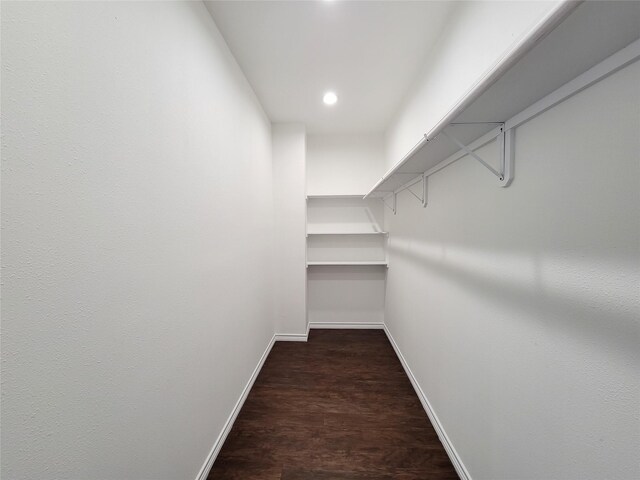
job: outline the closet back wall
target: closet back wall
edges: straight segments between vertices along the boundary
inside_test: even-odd
[[[270,124],[204,6],[199,2],[2,2],[2,267],[2,479],[195,479],[273,333],[273,222]]]
[[[338,134],[334,135],[309,135],[307,139],[307,195],[347,195],[364,194],[378,181],[384,166],[384,136],[380,134]]]

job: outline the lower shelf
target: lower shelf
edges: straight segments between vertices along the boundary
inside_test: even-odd
[[[384,266],[388,267],[388,261],[309,261],[306,266],[333,266],[331,265],[340,266]]]

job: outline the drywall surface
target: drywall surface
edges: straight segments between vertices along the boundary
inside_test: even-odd
[[[385,321],[473,480],[520,479],[627,480],[640,477],[640,267],[640,111],[640,63],[635,63],[521,126],[516,133],[515,179],[509,188],[500,188],[481,164],[467,157],[429,178],[428,206],[424,208],[406,191],[398,196],[398,214],[388,216],[390,265],[387,281]],[[493,145],[478,151],[486,158],[493,158]]]
[[[2,479],[160,480],[195,479],[273,333],[273,204],[270,124],[203,5],[199,2],[2,2]]]
[[[339,325],[356,327],[370,324],[382,325],[384,321],[384,298],[386,271],[386,266],[320,266],[308,266],[308,315],[310,323],[322,323],[331,326]]]
[[[400,160],[464,95],[486,71],[500,59],[509,47],[529,31],[558,1],[475,1],[459,3],[454,14],[449,16],[448,23],[425,63],[423,71],[407,94],[402,105],[387,132],[385,164],[376,176],[380,177]],[[368,184],[367,192],[376,181]]]
[[[369,234],[341,235],[328,235],[321,234],[317,235],[309,235],[307,239],[307,258],[309,262],[386,262],[386,235]]]
[[[382,232],[384,224],[384,206],[381,199],[371,198],[364,200],[360,198],[328,198],[308,198],[307,203],[307,233],[363,233]]]
[[[276,326],[275,331],[280,334],[306,334],[306,298],[305,237],[306,208],[305,197],[305,161],[306,139],[305,127],[300,124],[275,124],[272,129],[275,226],[275,247],[274,256],[275,264]]]
[[[364,194],[377,182],[384,167],[384,135],[368,134],[366,135],[310,135],[307,140],[307,194],[312,195],[339,195]]]

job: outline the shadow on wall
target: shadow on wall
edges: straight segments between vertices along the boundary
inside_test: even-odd
[[[451,283],[520,312],[524,310],[531,312],[546,327],[558,329],[576,338],[585,338],[592,345],[603,348],[614,347],[606,351],[610,356],[620,349],[637,356],[640,333],[638,305],[638,282],[631,280],[637,275],[631,262],[619,261],[605,269],[603,260],[599,258],[597,263],[588,264],[588,259],[571,261],[565,256],[510,254],[501,254],[497,252],[483,252],[441,245],[414,243],[403,246],[396,241],[389,244],[388,249],[394,263],[403,262],[413,268],[420,267]]]

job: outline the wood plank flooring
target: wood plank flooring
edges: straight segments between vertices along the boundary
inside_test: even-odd
[[[445,480],[459,479],[383,330],[311,330],[308,342],[277,342],[266,361],[207,479],[340,480],[412,480],[417,479]]]

